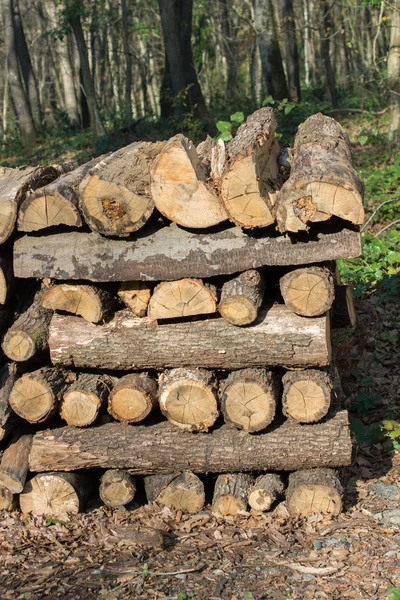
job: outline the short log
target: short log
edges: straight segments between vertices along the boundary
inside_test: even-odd
[[[112,382],[109,376],[83,373],[79,375],[76,381],[70,385],[63,395],[60,405],[60,416],[70,425],[80,427],[91,425],[106,408],[108,396],[112,386]]]
[[[292,473],[289,477],[289,482],[286,494],[286,506],[288,511],[291,516],[308,516],[315,513],[326,515],[330,514],[335,515],[339,515],[342,509],[342,500],[343,490],[339,478],[334,470],[326,468],[309,469]]]
[[[155,475],[146,477],[144,481],[146,494],[148,502],[156,502],[171,509],[191,513],[197,513],[203,509],[205,501],[204,483],[193,473],[189,471],[185,472],[171,475]]]
[[[250,475],[243,473],[234,473],[230,474],[222,474],[218,476],[215,485],[211,511],[217,516],[235,515],[240,512],[246,511],[248,506],[248,493],[252,480]]]
[[[223,286],[221,292],[221,297],[218,309],[223,318],[234,325],[242,326],[251,324],[256,320],[263,301],[266,284],[266,279],[261,273],[255,270],[249,270],[226,282]]]
[[[43,307],[48,309],[62,311],[81,316],[88,322],[95,323],[106,320],[111,316],[115,303],[115,299],[112,293],[106,289],[98,286],[78,284],[61,283],[50,287],[44,293],[41,302]]]
[[[118,469],[108,469],[101,477],[100,481],[99,494],[102,501],[108,506],[114,508],[121,506],[124,506],[134,499],[136,492],[136,482],[135,477],[131,475],[126,471]]]
[[[35,516],[41,515],[58,518],[67,518],[72,514],[77,514],[83,509],[90,492],[90,487],[85,474],[73,473],[63,473],[54,472],[38,474],[28,481],[19,497],[20,507],[23,514],[31,513]]]
[[[137,281],[130,282],[125,282],[121,283],[118,293],[118,296],[125,306],[130,309],[133,314],[139,317],[144,317],[147,313],[148,304],[151,296],[151,288],[145,282]]]
[[[267,474],[259,476],[249,489],[248,502],[251,508],[258,511],[268,511],[276,500],[281,496],[285,488],[281,478],[277,473],[267,473]]]
[[[148,310],[148,317],[151,319],[172,319],[198,315],[215,313],[217,306],[216,286],[204,284],[201,280],[185,278],[180,280],[160,283],[155,289],[149,303]]]
[[[29,469],[29,457],[33,436],[29,434],[16,435],[10,442],[3,454],[0,464],[0,486],[8,489],[13,493],[19,493],[23,490]]]
[[[286,306],[295,313],[303,316],[312,317],[321,315],[331,308],[335,295],[333,276],[330,270],[325,267],[312,266],[293,270],[284,275],[280,280],[280,288],[282,296]]]
[[[111,416],[120,422],[135,423],[142,421],[158,406],[158,396],[157,398],[158,387],[156,381],[145,373],[139,374],[129,374],[116,381],[110,393],[108,403],[108,411]]]
[[[9,251],[0,254],[0,305],[4,305],[8,299],[10,299],[14,286],[13,266],[12,261],[12,253]]]
[[[15,497],[13,493],[8,489],[0,486],[0,510],[3,510],[10,511],[14,508],[15,504]]]
[[[335,299],[332,306],[332,328],[338,328],[355,327],[356,323],[356,313],[354,303],[354,299],[352,287],[348,285],[339,284],[341,285],[335,285]]]
[[[282,406],[283,414],[296,420],[303,423],[311,423],[319,421],[328,413],[331,403],[333,386],[331,376],[326,372],[315,369],[306,369],[308,370],[288,371],[282,378],[283,387]]]
[[[17,419],[11,409],[9,402],[9,397],[17,376],[17,371],[15,363],[6,363],[0,370],[0,441],[4,440],[11,432],[16,424]]]

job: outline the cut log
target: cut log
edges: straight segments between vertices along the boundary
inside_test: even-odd
[[[305,425],[289,421],[267,433],[252,435],[225,425],[205,435],[194,435],[165,422],[156,425],[134,426],[122,423],[112,423],[88,429],[66,427],[38,432],[34,437],[30,457],[30,467],[31,471],[66,470],[75,470],[83,468],[120,468],[127,469],[134,474],[158,474],[189,470],[198,473],[220,473],[229,472],[293,470],[325,466],[333,467],[351,465],[352,445],[347,411],[342,410],[335,413],[321,423]]]
[[[250,324],[256,320],[260,308],[262,304],[266,285],[265,277],[255,270],[248,270],[224,284],[221,291],[221,297],[218,309],[223,318],[234,325],[242,326]]]
[[[285,366],[289,368],[297,367],[328,366],[331,357],[330,324],[328,315],[311,319],[296,315],[282,305],[261,309],[258,319],[250,328],[236,328],[221,318],[198,321],[157,324],[147,318],[136,318],[128,311],[119,311],[110,322],[100,326],[90,324],[78,317],[54,314],[51,322],[49,340],[52,364],[86,369],[97,368],[112,370],[132,370],[172,368],[185,366],[221,369],[239,369],[249,367]]]
[[[280,232],[290,231],[295,232],[308,229],[310,223],[327,220],[334,216],[339,217],[354,224],[362,224],[364,219],[363,197],[364,187],[362,180],[353,167],[350,144],[347,136],[339,124],[334,119],[318,113],[310,117],[300,125],[295,140],[290,176],[281,189],[276,202],[276,218]]]
[[[67,386],[65,373],[56,368],[44,367],[33,372],[24,374],[15,383],[9,397],[9,402],[13,411],[22,418],[31,423],[41,423],[47,421],[58,412],[58,405]]]
[[[151,191],[156,206],[160,213],[172,221],[182,226],[196,229],[214,226],[226,220],[227,216],[222,203],[211,186],[207,184],[206,174],[200,163],[195,146],[182,135],[178,134],[167,142],[152,166],[151,173]]]
[[[100,481],[99,494],[102,501],[108,506],[114,508],[126,505],[134,499],[136,492],[136,479],[126,471],[120,470],[108,469],[102,476]]]
[[[0,304],[3,306],[10,297],[13,290],[14,284],[13,267],[12,260],[12,256],[11,251],[0,255]]]
[[[319,421],[327,414],[331,404],[332,390],[332,380],[328,373],[314,369],[299,371],[290,371],[285,374],[282,379],[283,386],[282,409],[285,416],[290,417],[302,423],[311,423]]]
[[[60,416],[70,425],[80,427],[91,425],[102,412],[106,409],[109,392],[112,386],[111,380],[107,375],[81,374],[76,381],[72,383],[62,397],[60,408]]]
[[[342,498],[343,490],[339,479],[336,473],[332,469],[322,468],[299,471],[292,473],[289,477],[289,483],[286,494],[286,504],[288,512],[292,516],[307,516],[317,513],[339,515],[342,509]]]
[[[204,284],[201,280],[185,278],[177,281],[165,282],[160,283],[155,289],[149,303],[148,312],[149,319],[171,319],[198,315],[215,313],[217,305],[216,286]]]
[[[29,457],[33,436],[29,434],[18,435],[13,438],[3,454],[0,464],[0,486],[7,488],[14,493],[18,493],[22,492],[24,487],[29,468]]]
[[[104,235],[124,237],[141,228],[148,220],[154,209],[154,204],[150,190],[150,166],[164,146],[165,142],[136,142],[119,150],[104,158],[88,171],[79,185],[80,204],[85,220],[91,229]]]
[[[220,385],[221,408],[226,422],[230,423],[247,432],[256,432],[266,428],[274,420],[278,396],[279,386],[275,375],[263,369],[250,368],[232,372]]]
[[[17,362],[23,362],[31,359],[48,349],[48,336],[49,326],[52,315],[52,311],[41,306],[42,291],[39,291],[35,296],[33,301],[29,308],[24,312],[20,316],[9,329],[3,339],[2,346],[5,355],[10,359]]]
[[[331,308],[335,294],[333,278],[331,271],[325,267],[313,267],[315,266],[292,270],[280,278],[280,288],[283,299],[287,307],[295,313],[303,316],[312,317],[321,315]]]
[[[279,145],[275,139],[276,122],[273,109],[269,108],[261,108],[248,117],[247,121],[240,126],[233,140],[227,144],[226,150],[228,159],[221,181],[221,196],[226,210],[231,221],[240,226],[245,228],[266,227],[275,222],[269,207],[273,204],[273,198],[279,186],[280,181],[278,158],[280,150]]]
[[[172,424],[186,431],[207,431],[215,422],[219,414],[216,395],[217,381],[214,373],[203,369],[194,369],[176,368],[161,374],[159,380],[159,402],[161,411]]]
[[[0,486],[0,510],[5,510],[9,511],[13,509],[15,504],[15,498],[12,492],[8,489]]]
[[[202,510],[204,506],[205,500],[204,484],[195,474],[189,471],[171,475],[155,475],[147,477],[144,479],[146,495],[148,502],[156,502],[161,505],[174,510],[191,513],[196,513]]]
[[[148,304],[151,296],[151,288],[146,283],[139,281],[134,281],[130,282],[125,282],[121,283],[118,293],[118,296],[125,306],[131,310],[133,314],[139,317],[144,317],[147,313]]]
[[[140,374],[130,374],[118,380],[111,391],[108,402],[108,412],[117,420],[122,422],[135,423],[144,420],[158,405],[158,401],[157,397],[158,387],[156,381],[144,373]]]
[[[82,165],[52,182],[48,185],[28,194],[22,203],[18,215],[18,230],[26,232],[38,231],[52,226],[65,225],[71,227],[80,227],[82,224],[82,219],[80,214],[78,188],[80,183],[88,171],[104,158],[104,156],[100,156]]]
[[[352,287],[348,285],[335,285],[335,299],[332,308],[332,328],[338,328],[355,327],[356,323],[356,314]]]
[[[250,475],[243,473],[234,473],[230,474],[222,474],[218,476],[215,485],[211,512],[217,516],[235,515],[239,512],[247,511],[248,501],[248,492],[253,479]]]
[[[4,243],[10,236],[13,233],[17,218],[18,208],[28,193],[49,183],[58,177],[62,168],[55,166],[31,167],[24,166],[19,168],[12,168],[0,167],[0,244]]]
[[[77,514],[83,509],[89,494],[90,489],[85,474],[71,473],[62,473],[55,472],[38,474],[25,484],[24,489],[19,498],[21,510],[23,514],[31,513],[36,516],[44,515],[48,517],[63,518],[67,518],[71,514]]]
[[[253,485],[250,487],[248,497],[248,502],[251,508],[258,511],[269,511],[272,505],[282,494],[285,488],[281,478],[278,474],[272,473],[268,473],[257,478]]]
[[[98,323],[106,320],[110,317],[115,306],[115,299],[111,292],[103,288],[82,284],[73,284],[61,283],[50,287],[43,295],[41,302],[42,306],[53,311],[58,310],[81,316],[87,321],[93,323]]]
[[[271,237],[261,237],[249,236],[237,227],[220,232],[203,234],[189,232],[172,224],[144,237],[139,237],[136,242],[102,238],[96,235],[77,232],[60,234],[43,237],[25,236],[14,243],[14,272],[16,277],[45,277],[62,280],[88,280],[97,282],[141,280],[147,281],[176,280],[184,277],[205,278],[225,274],[231,274],[263,266],[302,265],[312,263],[343,258],[354,258],[361,255],[361,240],[359,232],[344,228],[335,233],[320,233],[292,241],[289,236]]]
[[[12,412],[9,402],[9,397],[17,376],[16,364],[9,363],[0,368],[0,441],[4,440],[11,432],[16,423],[15,415]]]

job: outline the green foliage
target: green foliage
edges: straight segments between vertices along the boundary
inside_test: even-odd
[[[225,142],[229,142],[232,139],[241,123],[243,123],[245,118],[244,113],[240,111],[237,111],[230,116],[230,121],[221,121],[221,120],[216,123],[217,130],[221,133],[217,136],[217,140],[221,139]]]
[[[375,408],[380,405],[383,399],[382,396],[370,391],[364,392],[359,392],[354,398],[352,402],[352,407],[354,411],[358,414],[364,414],[370,410]]]
[[[64,525],[65,523],[65,522],[55,518],[46,518],[45,522],[45,526],[48,527],[53,526],[51,525],[59,524]]]
[[[187,592],[189,593],[182,592],[184,593],[179,593],[177,596],[177,600],[190,600],[194,598],[194,593],[192,592]]]
[[[143,578],[147,578],[149,575],[149,568],[147,563],[145,563],[142,567],[142,574]]]
[[[359,444],[362,445],[369,445],[381,440],[383,435],[382,427],[380,423],[374,423],[366,425],[359,419],[355,417],[350,417],[350,423],[351,429],[355,435]]]
[[[253,596],[252,592],[245,592],[244,596],[244,600],[254,600],[254,596]]]
[[[388,590],[388,600],[400,600],[400,587],[396,587],[391,586]]]
[[[387,419],[382,421],[382,426],[386,436],[391,440],[392,444],[394,450],[400,452],[400,422],[396,421],[392,419]]]

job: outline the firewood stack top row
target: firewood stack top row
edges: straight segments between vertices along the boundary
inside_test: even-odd
[[[351,290],[340,283],[334,260],[361,255],[359,227],[363,220],[363,183],[353,167],[349,139],[335,120],[317,113],[300,125],[293,150],[281,150],[275,136],[276,124],[272,109],[264,108],[251,115],[228,144],[208,138],[196,147],[180,133],[166,142],[138,142],[80,166],[71,163],[49,167],[0,169],[0,328],[2,353],[0,379],[0,506],[12,509],[18,496],[21,511],[57,516],[79,512],[96,487],[101,501],[113,508],[135,500],[138,476],[143,476],[147,501],[192,513],[204,508],[206,486],[215,481],[212,511],[219,516],[249,509],[269,510],[284,493],[290,514],[340,513],[342,489],[335,469],[351,463],[352,447],[347,411],[342,408],[340,377],[332,361],[331,327],[355,326]],[[104,470],[98,484],[92,474]]]

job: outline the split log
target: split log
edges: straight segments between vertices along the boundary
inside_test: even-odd
[[[58,412],[58,406],[67,385],[66,380],[65,373],[56,368],[48,367],[44,367],[33,372],[22,375],[15,383],[9,397],[9,402],[13,411],[22,418],[31,423],[41,423],[47,421]]]
[[[0,464],[0,486],[7,488],[14,493],[18,493],[22,492],[24,487],[29,468],[29,457],[33,435],[27,434],[23,435],[18,435],[13,438],[3,454]]]
[[[30,467],[31,471],[66,470],[75,470],[83,468],[120,468],[127,469],[134,474],[158,474],[189,470],[198,473],[221,473],[228,472],[297,470],[306,468],[327,466],[332,467],[350,465],[352,457],[352,445],[347,411],[339,410],[321,423],[306,425],[287,421],[267,433],[252,435],[225,425],[205,435],[194,435],[165,422],[156,425],[134,426],[122,423],[112,423],[88,429],[66,427],[38,432],[34,437],[30,457]]]
[[[12,255],[10,251],[1,255],[0,256],[0,305],[4,305],[10,297],[13,290],[14,284],[13,268],[12,259]]]
[[[80,205],[86,222],[93,231],[109,236],[117,236],[124,237],[144,226],[154,210],[154,204],[150,190],[150,166],[164,146],[166,142],[135,142],[130,145],[119,150],[104,158],[88,171],[79,185]]]
[[[108,403],[108,411],[112,417],[121,422],[134,423],[144,420],[158,405],[157,393],[158,389],[156,381],[144,373],[140,374],[130,374],[123,377],[117,381],[110,393]]]
[[[133,314],[139,317],[144,317],[147,313],[148,304],[151,296],[151,288],[146,283],[139,281],[133,281],[131,282],[125,282],[121,283],[118,293],[118,297],[125,305],[125,306],[131,310]]]
[[[215,422],[219,414],[216,395],[217,381],[214,373],[203,369],[192,369],[178,368],[163,372],[159,378],[159,402],[161,411],[172,424],[186,431],[207,431]]]
[[[0,510],[5,510],[10,511],[14,508],[15,502],[15,498],[12,492],[8,489],[0,486]]]
[[[102,476],[100,481],[99,494],[102,501],[108,506],[114,508],[121,506],[124,506],[134,499],[136,492],[136,479],[126,471],[120,470],[108,469]]]
[[[90,324],[78,317],[59,315],[55,314],[52,319],[49,334],[49,344],[52,364],[86,369],[97,368],[112,370],[131,370],[172,368],[185,366],[218,369],[237,369],[249,367],[284,366],[288,368],[298,367],[327,366],[331,357],[330,323],[327,315],[310,319],[296,315],[282,305],[261,309],[258,319],[251,327],[243,328],[234,327],[221,318],[199,321],[158,324],[147,318],[136,318],[128,311],[119,311],[110,322],[100,326]]]
[[[355,327],[356,323],[356,314],[352,287],[348,285],[335,285],[335,299],[332,308],[332,328],[338,328]]]
[[[15,416],[12,412],[9,402],[9,397],[17,376],[16,364],[12,363],[8,363],[0,369],[0,441],[6,438],[15,426],[16,422]]]
[[[89,496],[90,489],[85,474],[71,473],[62,473],[55,472],[38,474],[26,483],[24,489],[19,498],[21,510],[23,514],[31,513],[36,516],[44,515],[48,517],[63,518],[67,518],[71,514],[78,514],[83,508]]]
[[[245,228],[266,227],[274,223],[274,218],[269,210],[280,181],[278,158],[280,150],[279,145],[275,139],[276,122],[273,109],[269,108],[261,108],[248,117],[247,121],[241,125],[232,141],[226,145],[227,161],[221,181],[221,196],[226,210],[231,221],[240,226]]]
[[[75,284],[61,283],[50,287],[44,293],[41,302],[43,307],[48,309],[62,311],[81,316],[87,321],[93,323],[98,323],[106,320],[111,316],[115,303],[115,299],[111,292],[101,287],[82,284]]]
[[[238,226],[220,232],[204,234],[189,232],[172,224],[144,237],[138,237],[137,241],[112,240],[91,234],[77,232],[38,237],[26,235],[14,243],[14,272],[16,277],[45,277],[62,280],[88,280],[97,282],[141,280],[146,281],[156,281],[180,279],[184,277],[205,278],[224,274],[228,275],[263,266],[302,265],[316,262],[316,256],[320,262],[342,258],[354,258],[361,255],[361,240],[359,232],[344,228],[334,233],[319,233],[304,239],[291,240],[289,236],[247,236]]]
[[[171,475],[155,475],[146,477],[144,481],[146,494],[148,502],[156,502],[161,505],[174,510],[191,513],[197,513],[203,509],[205,501],[205,492],[203,482],[193,473],[189,471]]]
[[[243,473],[233,473],[231,474],[222,474],[218,476],[215,485],[211,512],[218,516],[236,515],[239,512],[247,511],[248,501],[248,493],[252,480],[250,475]]]
[[[287,307],[295,313],[303,316],[312,317],[321,315],[331,308],[335,296],[335,292],[333,278],[331,271],[325,267],[318,267],[315,266],[292,270],[280,278],[280,288],[283,299]]]
[[[10,236],[13,232],[17,218],[18,209],[27,194],[31,191],[41,187],[49,183],[58,177],[62,168],[55,166],[29,167],[25,166],[18,168],[12,168],[0,167],[0,244],[4,243]]]
[[[169,319],[185,317],[197,315],[216,313],[217,303],[216,286],[204,284],[201,280],[185,278],[177,281],[165,282],[160,283],[155,289],[149,303],[148,310],[148,317],[155,320],[160,319]]]
[[[275,416],[279,386],[275,375],[263,369],[248,368],[230,373],[226,380],[221,383],[220,387],[221,409],[224,415],[225,421],[247,432],[256,432],[266,428],[273,420]]]
[[[295,140],[290,176],[281,189],[276,202],[276,218],[280,232],[290,231],[295,232],[308,229],[310,223],[327,220],[334,216],[339,217],[354,224],[362,224],[364,219],[363,197],[364,187],[362,180],[353,167],[350,144],[347,136],[339,124],[334,119],[318,113],[310,117],[300,125]]]
[[[8,330],[3,339],[2,346],[4,353],[8,358],[17,362],[23,362],[31,359],[48,349],[48,338],[49,326],[52,315],[52,311],[41,306],[42,291],[39,291],[35,296],[32,303],[26,311],[22,313],[19,317]]]
[[[108,395],[112,385],[111,380],[108,376],[91,374],[80,374],[76,381],[71,384],[63,395],[60,406],[60,416],[70,425],[80,427],[91,425],[96,419],[106,408]]]
[[[71,227],[81,227],[82,223],[79,207],[79,201],[78,188],[80,183],[88,171],[104,158],[104,156],[100,156],[76,168],[70,172],[57,179],[48,185],[28,194],[22,203],[18,215],[18,230],[26,232],[38,231],[52,226],[65,225]]]
[[[343,490],[339,478],[333,469],[323,468],[298,471],[289,475],[289,482],[286,494],[286,506],[288,511],[291,516],[307,516],[317,513],[339,515],[342,509],[342,500]]]
[[[257,478],[253,485],[250,487],[248,497],[248,502],[251,508],[258,511],[269,511],[272,505],[282,494],[285,488],[281,478],[278,474],[272,473],[268,473]]]
[[[331,404],[332,392],[333,385],[330,375],[326,372],[314,369],[309,369],[300,371],[288,371],[282,378],[283,387],[282,408],[283,414],[296,420],[303,423],[311,423],[319,421],[327,414]]]
[[[221,291],[221,297],[218,309],[223,318],[234,325],[241,326],[247,325],[255,321],[258,315],[259,310],[262,304],[266,285],[266,281],[265,277],[255,270],[248,270],[224,284]]]
[[[196,229],[214,226],[226,220],[227,216],[224,207],[212,187],[208,185],[205,171],[200,163],[195,146],[182,135],[178,134],[167,142],[156,159],[151,170],[151,191],[156,206],[160,213],[172,221],[182,226]]]

